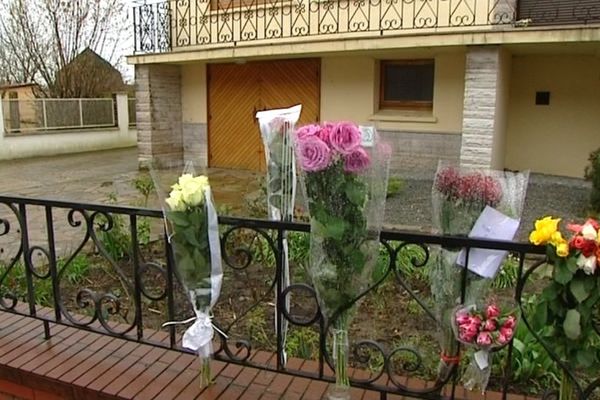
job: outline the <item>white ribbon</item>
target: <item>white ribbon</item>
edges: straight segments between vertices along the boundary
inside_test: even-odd
[[[228,337],[226,334],[212,323],[212,317],[205,313],[197,311],[196,316],[183,321],[172,321],[164,323],[161,327],[166,327],[172,325],[181,325],[195,322],[183,333],[182,346],[187,349],[195,351],[201,358],[209,357],[212,353],[212,342],[215,330],[220,334],[227,339]]]

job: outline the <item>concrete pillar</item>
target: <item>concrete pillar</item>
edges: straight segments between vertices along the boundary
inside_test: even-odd
[[[116,93],[115,95],[117,118],[117,125],[119,129],[120,134],[126,136],[129,130],[129,116],[128,101],[128,97],[127,93]]]
[[[147,65],[136,65],[135,73],[136,79],[136,111],[138,142],[138,160],[140,167],[144,168],[153,165],[159,168],[183,164],[182,115],[181,88],[181,66],[173,65],[149,64]]]
[[[464,166],[500,169],[504,168],[504,141],[506,128],[508,96],[511,60],[510,54],[498,46],[479,46],[469,48],[466,59],[465,85],[460,163]]]

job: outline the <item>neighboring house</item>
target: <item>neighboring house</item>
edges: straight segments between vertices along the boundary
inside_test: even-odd
[[[192,160],[204,166],[251,169],[263,169],[262,147],[254,114],[261,109],[303,104],[302,123],[330,120],[346,120],[375,124],[394,147],[393,169],[433,172],[439,159],[456,160],[465,165],[499,168],[581,177],[589,153],[600,145],[600,1],[596,0],[285,0],[195,0],[184,2],[166,1],[134,7],[136,54],[128,58],[136,70],[139,163]]]
[[[86,48],[56,74],[56,80],[52,89],[53,97],[68,98],[92,98],[111,97],[116,92],[122,92],[127,90],[127,86],[124,83],[121,73],[111,64],[95,52],[89,48]]]
[[[40,92],[38,84],[32,83],[22,83],[20,84],[10,84],[0,85],[0,98],[3,102],[3,118],[6,131],[23,129],[36,126],[38,122],[38,109],[35,100]]]

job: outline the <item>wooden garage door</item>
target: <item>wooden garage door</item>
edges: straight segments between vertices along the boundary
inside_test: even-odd
[[[318,121],[319,117],[320,59],[304,59],[234,64],[219,64],[209,65],[208,72],[209,124],[209,166],[214,167],[253,170],[264,170],[265,163],[259,127],[255,118],[256,112],[260,110],[287,107],[302,103],[301,124]]]

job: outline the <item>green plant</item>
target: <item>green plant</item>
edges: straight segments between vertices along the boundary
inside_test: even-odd
[[[133,181],[133,185],[143,198],[141,206],[148,207],[149,198],[155,190],[155,185],[150,175],[146,174],[141,174]],[[139,217],[137,221],[137,227],[138,243],[141,245],[147,245],[150,241],[150,236],[151,230],[150,223],[150,219],[146,217]]]
[[[526,384],[530,393],[538,393],[560,381],[560,373],[556,364],[545,349],[523,322],[520,322],[517,326],[513,340],[513,351],[510,369],[511,379],[514,384]],[[527,298],[523,299],[524,309],[526,315],[531,316],[539,299],[534,295]],[[503,375],[503,370],[506,366],[506,362],[507,352],[502,352],[503,356],[494,358],[496,374]]]
[[[518,259],[510,255],[509,255],[504,262],[500,270],[492,283],[492,286],[497,289],[513,288],[517,282],[519,270],[519,264]]]
[[[148,202],[150,195],[155,191],[155,186],[153,181],[150,175],[146,174],[141,174],[134,179],[133,184],[134,188],[143,196],[143,206],[146,207],[148,206]]]
[[[96,219],[96,224],[99,229],[97,235],[102,246],[110,257],[115,261],[122,259],[131,252],[131,237],[129,227],[122,215],[116,214],[111,214],[110,217],[112,225],[108,231],[100,228],[108,226],[108,220],[104,215],[100,214]],[[137,240],[138,244],[143,246],[149,244],[151,233],[150,219],[145,217],[141,217],[137,219]],[[115,205],[118,201],[115,193],[108,194],[108,202]]]
[[[290,261],[296,263],[300,265],[305,266],[308,261],[309,256],[310,252],[310,237],[308,233],[302,232],[288,232],[288,239],[289,257]]]
[[[389,178],[386,196],[388,198],[393,197],[400,193],[404,189],[405,183],[403,179],[399,177],[395,177],[393,176]]]
[[[71,284],[75,285],[80,283],[84,278],[88,272],[90,268],[90,264],[89,260],[85,254],[77,254],[71,261],[67,266],[66,260],[62,258],[57,260],[57,270],[60,271],[65,268],[64,276],[67,281]]]
[[[315,359],[318,357],[319,343],[319,334],[313,329],[309,327],[295,327],[288,331],[286,345],[286,349],[288,357],[296,357],[304,359]]]
[[[248,320],[245,325],[245,330],[248,337],[252,338],[253,342],[254,342],[268,348],[272,345],[271,341],[267,332],[269,330],[267,320],[265,314],[265,310],[261,307],[257,307],[248,312],[248,314],[244,317]]]
[[[7,266],[0,262],[0,278],[6,273],[6,276],[2,282],[2,289],[6,292],[10,292],[22,301],[28,301],[27,296],[27,279],[24,265],[20,263],[15,264],[7,273]],[[84,254],[77,254],[67,266],[66,259],[62,258],[57,260],[57,273],[66,268],[63,274],[63,282],[73,285],[79,284],[84,279],[90,268],[90,263],[88,257]],[[53,294],[52,281],[50,277],[43,279],[32,277],[32,281],[34,286],[34,299],[35,303],[42,306],[51,307],[53,304]],[[48,268],[47,264],[44,268]]]
[[[28,302],[27,280],[24,266],[21,262],[17,262],[9,271],[5,265],[0,265],[0,277],[5,276],[2,282],[0,294],[4,296],[9,293],[15,296],[18,300]],[[52,305],[53,292],[52,289],[52,284],[50,279],[36,279],[32,277],[34,290],[34,300],[36,304],[47,307]]]
[[[600,213],[600,148],[591,153],[588,159],[589,163],[585,169],[585,178],[592,182],[592,189],[590,199],[590,205],[592,210],[596,213]]]

